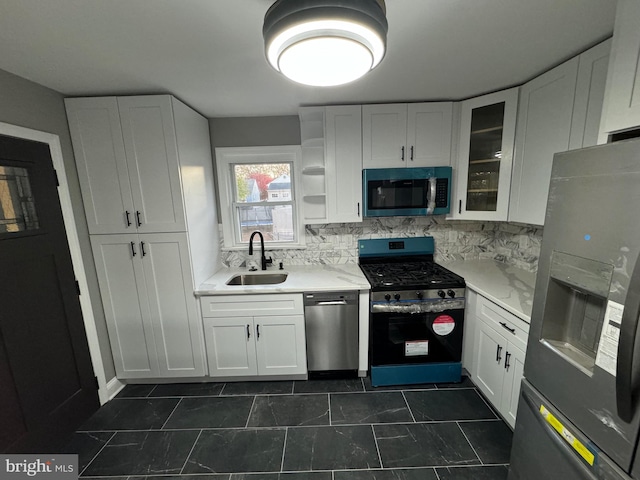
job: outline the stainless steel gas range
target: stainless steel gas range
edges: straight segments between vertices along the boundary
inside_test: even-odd
[[[370,343],[369,347],[371,382],[375,386],[426,383],[459,382],[461,378],[462,335],[464,322],[465,284],[464,279],[433,261],[434,245],[433,237],[414,237],[364,240],[359,240],[359,265],[371,286],[370,315]]]

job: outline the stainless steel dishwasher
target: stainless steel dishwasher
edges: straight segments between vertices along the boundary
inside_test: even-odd
[[[318,292],[318,293],[304,293],[307,358],[308,369],[310,374],[318,372],[331,373],[337,373],[358,370],[358,323],[359,317],[358,298],[359,292]]]

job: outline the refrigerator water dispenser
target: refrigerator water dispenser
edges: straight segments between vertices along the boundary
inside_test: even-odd
[[[546,305],[543,313],[541,342],[564,358],[570,363],[588,375],[592,376],[602,329],[609,290],[613,273],[613,266],[608,264],[560,252],[554,250],[551,261]]]

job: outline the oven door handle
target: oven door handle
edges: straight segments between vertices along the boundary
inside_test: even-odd
[[[436,204],[435,200],[436,194],[436,178],[431,176],[428,180],[429,187],[428,187],[426,200],[427,204],[426,214],[428,215],[433,214]]]

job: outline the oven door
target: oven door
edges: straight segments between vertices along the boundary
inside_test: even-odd
[[[377,312],[371,313],[370,324],[370,358],[372,366],[433,363],[461,362],[464,309],[452,309],[439,312],[410,313],[394,312]]]

